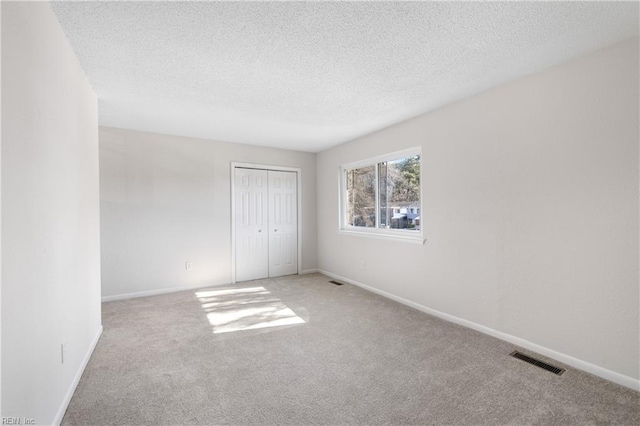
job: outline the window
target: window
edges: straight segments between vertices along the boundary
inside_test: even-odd
[[[421,208],[420,165],[420,149],[413,149],[381,157],[347,165],[341,167],[341,230],[395,238],[422,239],[420,215]]]

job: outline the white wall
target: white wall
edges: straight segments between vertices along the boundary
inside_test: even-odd
[[[100,127],[101,222],[102,242],[102,296],[108,298],[136,294],[149,294],[168,290],[229,283],[231,279],[231,219],[230,162],[235,161],[281,166],[298,167],[302,169],[302,224],[303,228],[302,271],[316,268],[316,235],[315,154],[118,129]],[[193,261],[193,270],[185,271],[185,261]]]
[[[50,424],[60,420],[101,329],[99,227],[97,101],[81,67],[47,2],[2,2],[2,252],[2,416],[33,418],[38,424]],[[65,362],[61,363],[61,342],[66,342]]]
[[[638,42],[632,40],[513,82],[338,147],[318,154],[318,268],[420,305],[516,337],[588,363],[632,386],[639,376],[638,177]],[[424,246],[338,234],[338,165],[414,146],[423,147],[422,220],[427,241]],[[366,259],[366,270],[358,267]]]

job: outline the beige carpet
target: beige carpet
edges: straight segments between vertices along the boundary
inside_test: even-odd
[[[67,411],[63,425],[144,424],[466,424],[471,425],[522,424],[579,425],[593,424],[640,425],[640,394],[569,367],[561,377],[509,356],[515,346],[460,326],[456,326],[350,285],[334,286],[326,276],[317,274],[255,281],[234,286],[212,288],[102,304],[104,332]]]

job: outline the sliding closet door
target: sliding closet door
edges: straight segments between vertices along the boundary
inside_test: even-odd
[[[297,274],[297,239],[297,173],[293,172],[275,171],[268,171],[269,180],[269,276],[274,277],[293,274]]]
[[[268,201],[268,172],[263,170],[235,168],[235,247],[236,281],[244,281],[269,277],[269,234],[268,211],[267,205]]]

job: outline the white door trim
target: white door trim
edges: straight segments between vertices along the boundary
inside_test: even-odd
[[[235,215],[235,168],[247,168],[265,170],[296,172],[297,190],[297,273],[300,274],[302,270],[302,169],[293,167],[270,165],[252,163],[238,162],[230,162],[230,168],[231,184],[230,188],[231,192],[231,283],[236,283],[236,258],[235,254],[236,244]]]

